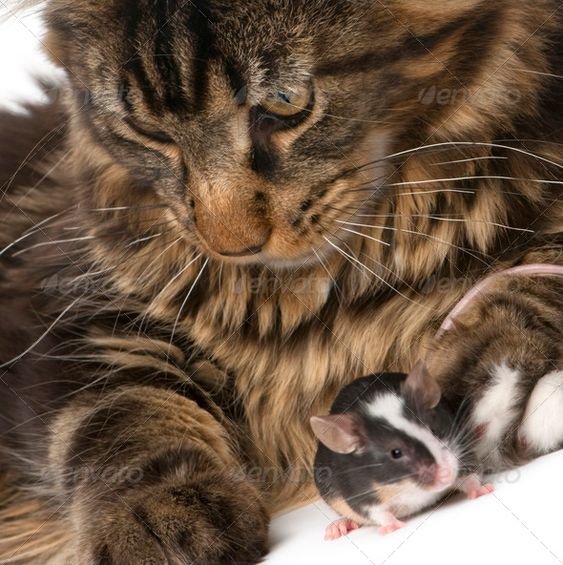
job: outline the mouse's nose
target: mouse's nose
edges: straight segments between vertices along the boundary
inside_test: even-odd
[[[432,486],[435,484],[437,477],[437,472],[438,468],[435,463],[420,463],[416,468],[418,480],[420,484],[427,486]]]

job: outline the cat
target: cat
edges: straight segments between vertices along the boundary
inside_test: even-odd
[[[52,60],[67,71],[68,81],[44,107],[29,107],[26,115],[0,114],[0,431],[2,482],[0,560],[64,563],[258,563],[267,552],[269,515],[315,497],[311,472],[315,441],[307,425],[312,414],[325,413],[342,386],[373,371],[408,371],[450,310],[470,287],[490,272],[525,263],[563,263],[561,184],[563,180],[563,40],[559,2],[372,0],[110,0],[47,0],[45,49]],[[538,351],[527,335],[538,334],[542,344],[560,340],[563,324],[553,313],[561,302],[561,281],[551,279],[514,290],[487,309],[485,333],[479,316],[455,333],[434,373],[471,368],[472,380],[504,363],[550,373],[560,365],[559,351]],[[490,365],[474,363],[484,335],[491,344]],[[508,322],[512,339],[502,338]]]

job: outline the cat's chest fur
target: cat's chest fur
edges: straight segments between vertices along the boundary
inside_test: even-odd
[[[265,469],[273,468],[273,461],[285,460],[287,467],[281,472],[291,474],[274,481],[276,491],[302,486],[309,472],[315,447],[308,425],[311,414],[325,412],[340,389],[356,378],[379,370],[408,370],[434,332],[436,321],[447,314],[448,309],[458,296],[453,291],[445,301],[441,292],[423,294],[411,291],[392,296],[382,289],[360,304],[338,302],[343,296],[334,288],[335,282],[315,271],[292,289],[281,286],[266,294],[255,288],[251,296],[241,291],[231,294],[228,299],[218,290],[201,302],[199,310],[185,327],[188,334],[214,363],[230,375],[235,395],[242,404],[249,449]],[[244,310],[244,317],[235,324],[229,324],[226,316]],[[225,285],[233,284],[224,278]]]

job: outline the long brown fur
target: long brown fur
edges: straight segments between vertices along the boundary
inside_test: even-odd
[[[366,2],[209,0],[175,11],[175,2],[49,1],[47,48],[52,59],[68,69],[69,82],[62,99],[25,117],[2,115],[0,141],[0,332],[2,463],[16,478],[16,487],[34,495],[20,507],[9,497],[4,512],[16,536],[0,543],[0,560],[47,559],[59,524],[61,554],[72,563],[123,562],[150,558],[175,563],[189,557],[199,563],[255,563],[266,550],[267,513],[313,497],[310,472],[315,443],[307,427],[311,414],[324,413],[344,384],[375,371],[408,371],[454,303],[487,272],[523,262],[561,261],[562,81],[563,41],[557,1],[517,2]],[[291,128],[274,121],[260,109],[274,92],[305,89],[313,76],[313,104]],[[28,503],[48,511],[48,527],[33,529],[39,516]],[[558,301],[560,286],[553,280],[540,301]],[[140,471],[135,482],[123,469]]]

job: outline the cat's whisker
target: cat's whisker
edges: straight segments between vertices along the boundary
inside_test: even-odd
[[[13,242],[4,250],[0,254],[20,241],[38,233],[43,232],[46,230],[58,228],[59,224],[49,225],[65,214],[75,209],[74,206],[51,216],[31,226],[24,231],[20,239]],[[68,227],[61,228],[65,231],[76,230],[81,228],[77,226],[72,228]],[[154,219],[145,218],[140,220],[141,223],[153,221]],[[124,207],[123,210],[129,210],[135,207]],[[174,222],[174,220],[170,220],[165,223],[169,224]],[[140,223],[138,219],[136,223]]]
[[[19,250],[11,255],[15,257],[39,248],[55,245],[63,245],[68,243],[83,242],[109,237],[114,237],[119,235],[128,233],[127,229],[116,232],[108,232],[65,239],[58,239],[47,241],[43,241],[26,248]],[[166,235],[173,230],[169,230],[166,232],[162,232],[158,234],[152,234],[148,236],[145,236],[127,244],[125,248],[130,247],[138,243],[142,243],[158,236]],[[30,236],[30,233],[13,242],[0,252],[0,257],[7,250],[26,238]],[[155,223],[150,226],[152,228],[162,227],[174,223],[173,221],[166,221],[168,222]],[[31,232],[32,236],[35,232]]]
[[[192,265],[202,257],[202,254],[196,254],[196,256],[191,259],[159,292],[150,302],[150,304],[157,303],[166,292],[168,288],[176,282]],[[146,319],[149,314],[149,309],[147,308],[144,314],[139,317],[139,329],[137,335],[141,332]],[[162,251],[159,257],[166,253],[172,247],[180,242],[183,238],[181,237],[174,241],[166,248]],[[146,273],[151,265],[150,265],[141,273],[140,280]]]
[[[73,282],[82,280],[86,278],[99,276],[100,275],[106,274],[110,272],[115,268],[113,267],[108,267],[108,268],[96,271],[88,272],[82,274],[75,277],[71,279]]]
[[[346,190],[349,193],[353,193],[370,192],[375,196],[386,191],[393,191],[393,196],[416,196],[428,194],[452,193],[467,194],[477,194],[477,190],[472,190],[465,187],[455,187],[451,188],[447,187],[434,189],[424,189],[406,192],[397,192],[396,187],[388,185],[379,186],[375,188],[372,186],[364,186],[372,183],[369,181],[358,184]],[[496,190],[495,193],[512,196],[521,196],[522,194],[516,191]],[[549,202],[553,203],[558,202],[556,198],[551,199],[553,200],[545,199]]]
[[[88,209],[87,212],[98,212],[102,213],[104,212],[123,211],[140,210],[161,209],[165,209],[169,207],[165,204],[155,204],[151,205],[139,205],[123,206],[100,208],[96,208]]]
[[[480,257],[465,248],[448,241],[429,234],[408,229],[382,225],[371,225],[360,223],[338,221],[336,222],[354,227],[366,227],[374,229],[388,230],[390,231],[407,233],[432,240],[442,244],[447,245],[460,251],[472,257],[488,267],[490,265]],[[365,234],[358,234],[364,237],[365,237]]]
[[[173,342],[180,319],[183,311],[196,286],[203,274],[209,262],[209,257],[204,262],[198,274],[195,278],[192,285],[186,295],[179,309],[178,313],[174,322],[171,334],[168,351],[168,356],[170,355],[170,351],[173,345]]]
[[[563,146],[563,143],[547,139],[520,138],[508,138],[506,139],[498,139],[494,141],[497,143],[509,143],[513,142],[524,143],[536,143],[544,145],[551,145],[559,147]]]
[[[443,142],[425,145],[394,153],[378,159],[369,162],[357,168],[357,170],[363,170],[370,167],[377,166],[381,163],[394,160],[400,157],[408,157],[414,154],[423,153],[435,153],[440,151],[445,152],[454,149],[460,149],[466,147],[480,147],[492,149],[501,149],[525,155],[558,168],[563,168],[563,164],[554,161],[542,156],[526,150],[506,144],[512,141],[525,141],[523,140],[507,140],[506,143],[458,141]],[[535,140],[539,143],[543,140]]]
[[[338,284],[338,283],[334,277],[330,272],[324,261],[319,253],[316,249],[312,248],[312,250],[314,254],[319,262],[319,263],[327,274],[337,292],[340,297],[341,295],[341,290]]]
[[[481,220],[475,220],[463,218],[444,218],[439,216],[429,215],[420,215],[416,217],[421,217],[431,219],[437,221],[449,222],[462,223],[480,223],[504,229],[506,230],[534,234],[535,232],[534,230],[527,228],[520,228],[499,223]]]
[[[45,242],[41,242],[22,250],[20,250],[12,255],[13,257],[17,257],[32,250],[48,246],[55,245],[59,245],[76,242],[89,241],[96,239],[96,236],[82,236],[82,237],[66,239],[62,239]]]
[[[469,190],[465,189],[438,189],[436,190],[428,190],[413,192],[397,193],[397,196],[401,197],[404,196],[416,196],[432,194],[445,194],[443,193],[475,195],[476,191]]]
[[[383,164],[390,163],[392,162],[393,156],[387,156],[389,157],[384,157],[373,160],[349,169],[345,172],[348,174],[359,172],[368,169],[380,166]],[[435,154],[446,153],[451,151],[451,147],[442,147],[435,149],[427,149],[423,148],[417,149],[412,150],[411,153],[420,151],[423,155],[430,154]],[[410,158],[410,154],[407,153],[405,163]]]
[[[526,69],[521,67],[513,66],[515,65],[510,65],[510,67],[514,70],[525,73],[530,74],[547,77],[561,79],[563,79],[563,75],[552,73],[539,71],[530,69]]]
[[[153,265],[154,264],[158,264],[158,260],[164,255],[172,248],[183,240],[183,236],[179,236],[178,238],[174,240],[161,251],[154,259],[144,270],[139,276],[139,280],[142,280],[144,276]],[[149,254],[152,256],[154,252],[152,249]]]
[[[440,189],[422,190],[414,192],[399,192],[394,195],[397,196],[415,196],[431,194],[451,193],[475,195],[476,191],[467,189],[457,188],[444,188]],[[358,188],[362,185],[358,185],[358,187],[349,190],[348,192],[352,193],[357,192],[372,191],[375,195],[380,192],[384,190],[388,190],[390,187],[390,185],[385,186],[376,188]]]
[[[382,240],[375,238],[372,236],[353,230],[346,228],[342,228],[343,230],[344,231],[369,239],[373,241],[381,244],[388,247],[391,247],[391,244]]]
[[[508,160],[509,157],[501,156],[487,155],[489,156],[484,156],[454,160],[434,163],[430,163],[431,166],[442,166],[454,164],[460,164],[474,162],[487,161]]]
[[[355,264],[372,275],[395,293],[404,298],[408,301],[424,308],[429,308],[424,304],[416,301],[396,288],[383,277],[376,273],[354,256],[347,253],[325,236],[323,236],[326,242],[344,257],[351,262],[352,265]]]
[[[165,294],[167,289],[179,279],[192,265],[202,257],[202,254],[198,254],[194,257],[167,283],[156,296],[153,301],[159,301],[164,294]]]
[[[158,233],[156,234],[137,239],[127,244],[126,248],[134,246],[138,244],[153,240],[157,238],[162,237],[163,233]]]
[[[457,218],[445,217],[439,214],[438,215],[432,214],[413,214],[408,216],[414,218],[425,218],[437,221],[460,223],[479,223],[496,227],[512,231],[531,233],[535,233],[534,230],[527,228],[520,228],[499,223],[468,218]],[[380,217],[377,216],[366,214],[358,214],[357,217]],[[385,229],[395,229],[391,227],[385,227]],[[383,227],[381,226],[370,226],[373,227]]]
[[[369,258],[378,265],[377,266],[383,269],[390,274],[392,278],[396,280],[412,291],[416,294],[420,294],[417,289],[405,281],[400,277],[388,266],[384,264],[372,257]],[[347,247],[348,250],[353,257],[356,257],[352,249],[347,242],[334,233],[330,234],[341,242],[340,243]],[[419,304],[419,302],[413,301],[414,304]],[[361,234],[359,235],[363,236],[366,234]],[[353,265],[357,268],[357,265]],[[346,228],[342,228],[343,230]]]
[[[553,185],[563,185],[563,181],[544,179],[525,178],[497,175],[479,175],[475,176],[464,176],[447,178],[427,179],[412,181],[405,181],[385,184],[388,187],[393,187],[410,186],[423,185],[435,183],[458,182],[482,180],[495,180],[515,182],[523,182],[544,184]]]
[[[53,135],[59,133],[64,128],[66,124],[59,125],[53,128],[44,135],[32,148],[26,156],[20,163],[12,175],[4,185],[0,187],[0,204],[4,198],[9,192],[13,184],[17,177],[35,155],[37,151],[41,150]],[[71,152],[67,151],[61,160],[61,163]]]
[[[41,231],[40,228],[53,221],[59,218],[65,214],[71,211],[76,209],[76,207],[70,207],[49,217],[42,220],[26,229],[24,233],[25,234],[31,231],[35,233]]]
[[[53,260],[61,260],[61,258],[67,259],[74,263],[74,259],[71,258],[77,254],[83,253],[87,251],[86,247],[77,246],[70,249],[65,249],[61,257],[61,253],[41,256],[41,261],[47,262]],[[151,246],[149,245],[146,252],[138,252],[134,255],[137,259],[141,259],[151,255],[159,249],[154,244]],[[120,265],[116,264],[111,268],[115,269]],[[163,240],[162,245],[166,244],[167,242]],[[177,239],[182,240],[182,236]],[[167,234],[172,232],[167,232]]]
[[[37,233],[37,231],[33,231],[23,235],[6,246],[1,250],[0,251],[0,257],[1,257],[8,251],[13,247],[30,237],[31,237]]]
[[[55,327],[74,306],[80,301],[81,297],[79,297],[69,304],[55,319],[47,328],[42,335],[37,338],[30,346],[18,355],[10,360],[4,363],[0,364],[0,369],[4,369],[8,368],[31,352],[38,345],[44,340]]]
[[[493,149],[502,149],[522,154],[554,166],[558,168],[563,168],[563,164],[558,163],[544,157],[523,149],[498,143],[490,142],[452,141],[426,145],[392,154],[387,156],[387,159],[394,159],[398,157],[412,154],[424,149],[439,148],[444,147],[448,148],[471,147],[483,147]]]
[[[354,166],[349,168],[342,171],[332,180],[337,181],[345,177],[364,172],[364,171],[368,171],[373,168],[377,168],[387,164],[392,163],[386,158],[378,158],[359,165]],[[378,177],[379,179],[388,178],[393,175],[391,171],[388,171]],[[446,152],[446,149],[442,149],[435,152]]]

